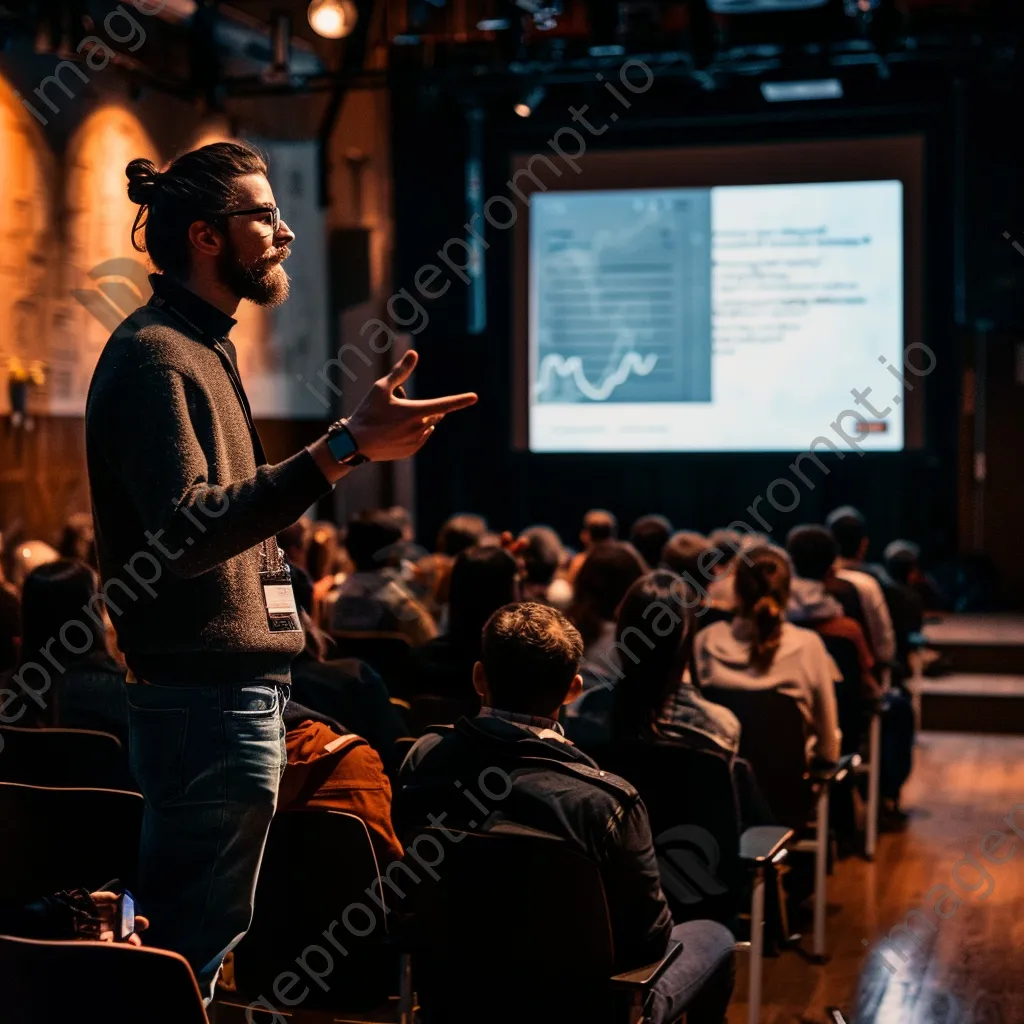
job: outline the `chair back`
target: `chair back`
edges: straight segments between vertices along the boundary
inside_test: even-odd
[[[125,752],[119,739],[109,733],[73,728],[31,728],[0,726],[0,781],[50,787],[82,787],[108,789],[132,789]]]
[[[392,891],[383,884],[366,823],[351,813],[314,808],[283,811],[273,818],[257,884],[252,925],[234,953],[234,975],[239,990],[249,1002],[261,995],[273,1003],[275,978],[296,968],[296,957],[304,958],[310,971],[320,975],[327,989],[312,983],[303,1009],[370,1010],[399,991],[398,954],[384,945],[389,918],[369,890],[388,907]],[[402,889],[403,876],[399,873],[395,883]]]
[[[862,695],[863,676],[857,645],[849,638],[821,634],[825,647],[835,662],[843,677],[841,682],[836,684],[837,711],[842,735],[841,753],[859,752],[865,729],[865,704]]]
[[[0,820],[4,833],[0,848],[0,901],[26,902],[61,890],[82,887],[92,890],[117,877],[126,888],[136,890],[138,878],[138,859],[144,801],[138,793],[102,789],[41,787],[0,782]]]
[[[742,830],[740,808],[728,757],[705,749],[692,749],[677,741],[634,740],[611,745],[593,754],[601,768],[619,775],[635,786],[648,811],[663,887],[676,923],[705,917],[730,924],[740,908],[744,878],[739,859],[739,838]]]
[[[430,726],[454,724],[461,716],[471,717],[477,712],[467,708],[463,702],[451,698],[433,694],[416,694],[409,698],[409,708],[405,715],[411,734],[418,737]]]
[[[357,659],[371,666],[381,677],[391,696],[407,699],[411,694],[414,671],[412,648],[407,638],[403,634],[383,632],[377,633],[336,631],[332,630],[330,634],[338,647],[339,657]]]
[[[187,962],[176,953],[121,944],[80,941],[43,941],[0,936],[0,1018],[7,1024],[60,1024],[85,1019],[117,1024],[209,1024],[197,983]]]
[[[813,805],[813,791],[807,779],[806,745],[808,726],[795,699],[773,688],[757,689],[738,689],[716,686],[704,686],[701,695],[732,710],[741,723],[740,756],[751,763],[760,790],[778,823],[801,831],[806,824]]]
[[[519,1022],[530,1020],[607,1021],[611,994],[607,983],[615,967],[609,915],[598,865],[570,849],[564,841],[548,836],[498,833],[475,834],[426,827],[417,836],[430,837],[444,856],[434,871],[412,889],[417,933],[424,939],[413,955],[414,983],[424,1007],[436,1018],[450,1024],[486,1021]]]

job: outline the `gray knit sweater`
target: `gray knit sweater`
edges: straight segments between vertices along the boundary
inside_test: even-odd
[[[303,647],[303,633],[269,631],[259,575],[262,542],[296,520],[312,503],[330,491],[330,485],[306,448],[276,465],[257,466],[245,413],[219,354],[168,310],[149,305],[138,308],[112,334],[99,358],[86,403],[86,448],[103,592],[120,647],[135,675],[153,683],[207,685],[262,680],[288,682],[290,661]],[[154,291],[216,338],[235,321],[168,279],[153,274]]]

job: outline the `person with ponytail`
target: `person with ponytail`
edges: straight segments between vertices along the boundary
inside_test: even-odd
[[[402,386],[416,367],[418,354],[410,350],[374,385],[348,418],[336,421],[320,438],[279,462],[269,463],[257,431],[230,335],[242,299],[268,309],[284,303],[290,291],[285,263],[297,238],[280,214],[263,155],[243,142],[218,142],[181,155],[162,171],[147,159],[134,159],[126,166],[127,199],[140,207],[131,234],[132,245],[153,263],[152,298],[116,327],[97,361],[86,404],[86,452],[102,586],[97,597],[109,610],[127,666],[131,769],[145,799],[137,896],[153,916],[152,942],[187,958],[208,1001],[224,958],[249,928],[258,873],[286,759],[282,712],[289,695],[290,665],[305,645],[287,566],[275,538],[363,462],[402,459],[419,451],[445,416],[477,401],[472,393],[418,401],[408,400]],[[325,382],[331,367],[345,369],[335,357],[318,372]],[[329,402],[310,388],[321,403],[315,414],[328,412]]]
[[[746,689],[776,689],[797,701],[808,723],[807,759],[835,763],[841,751],[835,685],[843,677],[817,633],[785,621],[792,574],[789,558],[783,550],[768,544],[749,549],[735,567],[736,614],[732,622],[716,622],[699,633],[695,640],[695,661],[699,684]]]

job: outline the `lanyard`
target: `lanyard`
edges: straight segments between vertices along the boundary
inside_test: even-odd
[[[257,467],[268,464],[262,443],[255,426],[250,405],[240,378],[232,360],[219,340],[200,328],[179,310],[160,296],[153,296],[149,304],[170,313],[190,328],[201,342],[214,350],[218,355],[231,383],[248,426],[254,456]],[[262,546],[262,562],[265,567],[277,569],[284,567],[279,548],[275,540],[271,546],[271,538],[266,538]]]

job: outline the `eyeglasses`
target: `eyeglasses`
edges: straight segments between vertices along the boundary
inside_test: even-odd
[[[261,207],[249,209],[223,212],[217,215],[224,218],[231,217],[253,215],[261,214],[272,217],[271,223],[273,234],[276,235],[280,227],[281,219],[279,207]]]

